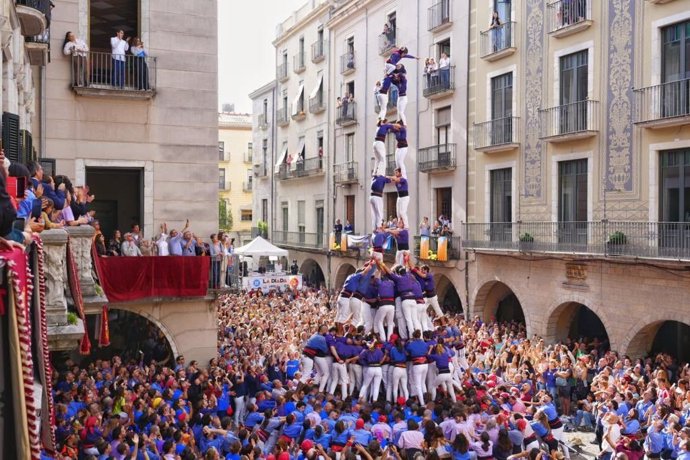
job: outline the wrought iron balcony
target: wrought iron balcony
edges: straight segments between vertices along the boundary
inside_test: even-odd
[[[287,62],[284,62],[276,67],[276,79],[281,83],[289,79],[288,64]]]
[[[244,163],[249,163],[250,165],[253,161],[253,149],[249,149],[244,153],[243,157]]]
[[[43,66],[47,65],[49,61],[50,43],[50,28],[47,28],[42,34],[30,37],[25,37],[25,48],[27,51],[29,59],[31,65]]]
[[[592,15],[591,0],[560,0],[547,4],[547,10],[548,30],[551,35],[557,38],[565,37],[579,32],[588,28],[592,25]]]
[[[122,60],[114,60],[111,53],[97,52],[78,52],[72,54],[71,79],[72,88],[77,94],[85,96],[95,96],[118,97],[134,99],[149,99],[155,96],[157,75],[157,58],[149,56],[141,57],[130,55],[122,56]]]
[[[635,122],[651,128],[663,127],[690,124],[690,79],[684,79],[635,90]]]
[[[244,182],[243,183],[243,192],[252,192],[253,188],[253,182],[251,181],[246,181]]]
[[[541,110],[542,118],[542,129],[541,138],[549,140],[551,142],[565,142],[587,137],[594,136],[599,130],[599,102],[591,100],[584,100],[577,102]]]
[[[288,115],[288,108],[289,107],[285,106],[280,108],[276,111],[276,124],[281,127],[285,127],[289,125],[290,121],[290,117]]]
[[[334,180],[336,184],[350,184],[359,182],[358,177],[358,163],[355,161],[348,162],[334,165]]]
[[[516,50],[515,36],[516,24],[514,21],[505,23],[498,26],[494,27],[480,33],[480,42],[481,58],[491,62],[513,54]]]
[[[312,249],[320,249],[327,250],[328,238],[326,234],[318,233],[295,232],[281,231],[273,231],[271,241],[274,245]]]
[[[322,61],[325,59],[326,47],[326,42],[323,40],[318,40],[311,45],[311,59],[313,63],[317,63]]]
[[[356,62],[355,57],[356,57],[354,52],[350,53],[346,53],[340,56],[340,73],[343,75],[347,75],[354,72],[356,69]]]
[[[452,23],[451,16],[452,18],[451,12],[452,0],[442,0],[428,8],[427,16],[428,18],[428,31],[433,32],[437,32],[451,25]]]
[[[391,52],[396,47],[397,28],[393,27],[394,28],[389,28],[387,33],[381,33],[378,37],[378,43],[379,55],[385,55]]]
[[[21,25],[22,34],[26,37],[33,37],[43,34],[50,24],[51,10],[51,0],[16,0],[16,12]]]
[[[258,125],[261,130],[266,130],[268,127],[268,118],[266,114],[259,114],[258,119]]]
[[[266,177],[268,174],[268,169],[267,164],[263,163],[261,164],[254,164],[253,167],[253,172],[255,177]]]
[[[455,87],[455,66],[448,66],[450,67],[441,68],[434,74],[426,74],[424,77],[424,83],[423,96],[430,99],[438,99],[453,94]]]
[[[313,176],[323,174],[323,158],[319,157],[316,157],[303,160],[295,160],[293,165],[289,165],[285,164],[280,166],[279,173],[279,179],[283,180],[300,178]]]
[[[619,221],[599,221],[595,222],[518,222],[496,223],[471,223],[463,225],[463,245],[465,249],[498,251],[549,252],[603,256],[621,256],[678,260],[690,260],[690,222],[641,222]]]
[[[456,166],[456,143],[451,143],[449,144],[443,144],[422,148],[418,151],[418,168],[421,172],[430,173],[440,171],[453,170]]]
[[[496,152],[510,150],[519,147],[519,117],[507,117],[474,124],[474,149],[478,151],[487,152]]]
[[[357,123],[356,114],[356,102],[347,102],[336,108],[336,123],[340,126],[348,126]]]
[[[304,96],[302,96],[299,101],[295,105],[293,102],[293,108],[291,118],[296,121],[303,121],[306,117],[305,111]]]
[[[301,73],[302,72],[306,69],[306,59],[305,54],[306,53],[302,52],[293,56],[293,71],[297,74]]]
[[[324,94],[322,89],[313,97],[309,98],[309,112],[313,114],[321,113],[321,112],[325,111],[326,107],[324,100]]]

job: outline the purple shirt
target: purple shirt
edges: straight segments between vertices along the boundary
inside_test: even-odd
[[[371,350],[364,349],[360,354],[359,359],[360,364],[364,366],[375,365],[380,365],[383,359],[384,355],[380,348],[375,348]]]
[[[408,190],[408,182],[406,178],[402,177],[400,177],[398,182],[394,183],[400,197],[401,192],[404,194],[401,196],[407,196]]]
[[[387,124],[381,124],[378,128],[376,134],[377,141],[379,138],[384,137],[388,134],[389,131],[393,130],[393,125],[391,124],[385,123]]]
[[[384,188],[386,184],[392,182],[385,176],[379,175],[372,177],[371,185],[371,191],[380,195],[382,195]]]

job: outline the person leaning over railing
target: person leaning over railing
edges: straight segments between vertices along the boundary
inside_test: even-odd
[[[75,86],[88,86],[88,57],[89,47],[84,41],[76,37],[75,33],[68,31],[65,36],[65,39],[63,43],[63,54],[67,56],[71,56],[72,74],[72,84]]]

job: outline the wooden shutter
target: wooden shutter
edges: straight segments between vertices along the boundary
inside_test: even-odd
[[[32,134],[27,130],[20,130],[20,148],[21,156],[20,160],[23,164],[27,165],[36,160],[33,153]]]
[[[12,162],[20,162],[20,148],[19,125],[19,116],[15,114],[7,112],[3,112],[2,119],[2,145],[4,149],[6,157]]]

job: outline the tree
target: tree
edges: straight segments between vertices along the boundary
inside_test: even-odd
[[[233,219],[231,207],[229,207],[227,201],[223,199],[219,199],[219,229],[226,232],[232,230],[233,224]]]

